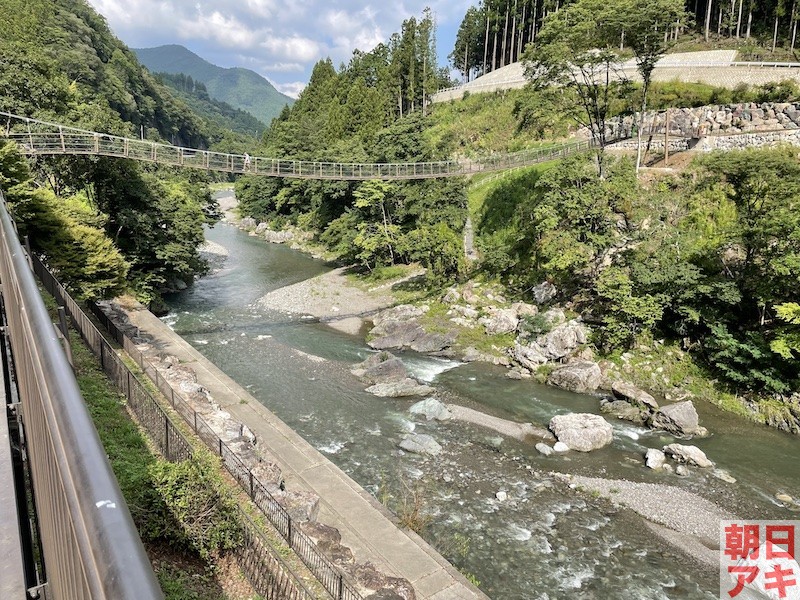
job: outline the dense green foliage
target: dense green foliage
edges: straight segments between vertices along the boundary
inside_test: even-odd
[[[604,3],[609,8],[622,7],[621,13],[628,16],[627,43],[634,39],[635,20],[652,21],[653,16],[660,18],[670,16],[665,37],[663,27],[658,28],[658,39],[687,39],[696,34],[703,36],[705,42],[729,40],[741,49],[745,59],[769,60],[768,52],[774,54],[783,46],[793,56],[797,41],[797,26],[800,9],[795,1],[784,0],[677,0],[687,12],[685,16],[670,15],[656,2],[648,0],[610,0]],[[468,80],[519,60],[528,44],[537,40],[548,18],[558,14],[579,0],[482,0],[477,7],[470,7],[462,20],[450,58],[452,66]],[[626,40],[620,32],[616,42],[624,44]]]
[[[263,123],[268,124],[279,115],[284,106],[293,104],[293,99],[277,91],[271,83],[253,71],[242,68],[223,68],[212,64],[180,45],[166,45],[161,47],[134,50],[140,61],[153,72],[176,74],[182,73],[205,85],[211,98],[247,112]]]
[[[613,161],[602,179],[587,156],[564,160],[558,169],[508,176],[486,196],[477,229],[484,256],[484,267],[521,294],[543,279],[553,281],[573,305],[598,325],[596,344],[607,352],[631,347],[641,332],[682,340],[712,369],[738,391],[788,394],[800,385],[800,316],[796,302],[800,276],[800,164],[791,150],[754,150],[740,153],[714,154],[702,159],[682,178],[666,179],[647,189],[638,183],[628,160]]]
[[[0,169],[7,181],[2,181],[22,229],[29,234],[33,248],[47,255],[50,263],[76,292],[91,298],[118,292],[131,284],[146,300],[171,287],[178,279],[190,281],[205,268],[196,249],[202,241],[202,226],[216,216],[203,176],[141,166],[132,162],[98,158],[66,157],[32,160],[30,172],[11,146],[0,150]],[[8,0],[0,20],[0,108],[8,112],[74,124],[89,129],[205,148],[212,142],[229,143],[242,142],[216,128],[211,128],[138,64],[134,54],[112,35],[103,19],[82,0]]]
[[[388,45],[380,45],[368,53],[356,52],[348,65],[337,71],[329,59],[316,64],[309,84],[295,104],[274,121],[264,137],[264,154],[289,158],[354,162],[416,162],[446,159],[449,153],[425,133],[432,120],[428,108],[428,98],[443,80],[436,66],[432,16],[428,13],[419,21],[412,18],[404,22],[402,33],[394,35]],[[242,179],[236,187],[242,213],[262,220],[294,222],[319,234],[319,239],[345,260],[356,262],[369,269],[398,263],[419,262],[428,268],[432,277],[457,277],[464,268],[460,237],[467,216],[463,181],[365,182],[367,183],[282,180],[250,177]]]

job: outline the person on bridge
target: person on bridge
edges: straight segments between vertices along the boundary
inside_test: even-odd
[[[251,158],[249,154],[245,152],[244,157],[244,163],[243,170],[245,170],[246,171],[250,169]]]

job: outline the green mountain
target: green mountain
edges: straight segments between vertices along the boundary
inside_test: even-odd
[[[153,48],[133,49],[139,60],[143,64],[152,72],[160,72],[174,74],[182,73],[205,85],[211,97],[237,108],[248,112],[264,123],[269,124],[273,118],[277,117],[285,105],[294,103],[293,99],[277,91],[271,83],[255,72],[244,68],[223,68],[210,63],[181,45],[166,45]]]

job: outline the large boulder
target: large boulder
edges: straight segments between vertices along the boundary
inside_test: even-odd
[[[550,374],[548,378],[548,383],[555,386],[575,392],[581,393],[593,391],[597,390],[602,380],[601,372],[599,367],[596,363],[589,361],[574,361],[563,366],[557,369]]]
[[[695,408],[691,400],[689,400],[662,407],[653,414],[648,425],[656,429],[662,429],[676,436],[691,436],[705,431],[699,427],[699,418]]]
[[[650,448],[652,449],[648,449],[645,456],[646,466],[651,469],[660,469],[664,466],[666,459],[665,453],[659,450]]]
[[[546,281],[536,286],[531,290],[535,303],[539,305],[545,304],[551,301],[557,294],[557,288],[551,283]]]
[[[678,444],[671,444],[663,447],[663,453],[678,462],[701,467],[712,467],[713,463],[706,456],[704,452],[695,446],[690,446]]]
[[[442,446],[438,444],[432,436],[425,434],[406,434],[397,445],[402,449],[408,452],[419,454],[424,454],[434,456],[438,455],[442,451]]]
[[[512,352],[513,358],[521,365],[529,370],[534,371],[541,365],[547,363],[548,359],[543,353],[540,347],[535,342],[531,345],[523,345],[517,342]]]
[[[549,425],[550,430],[554,433],[559,442],[566,444],[570,449],[583,452],[587,452],[604,447],[613,441],[613,428],[602,416],[586,413],[573,413],[565,415],[558,415],[552,418]]]
[[[319,513],[319,496],[312,492],[279,490],[271,490],[272,497],[287,511],[294,521],[298,522],[307,521],[316,521]]]
[[[367,392],[379,397],[390,397],[394,398],[403,397],[427,395],[433,392],[432,388],[426,385],[423,385],[411,378],[407,378],[402,380],[376,384],[367,388]]]
[[[454,343],[457,336],[456,332],[448,332],[446,333],[424,333],[413,341],[409,346],[414,351],[422,353],[438,353],[450,347]]]
[[[535,343],[541,351],[542,354],[552,361],[559,360],[569,355],[581,345],[586,343],[588,339],[588,332],[585,326],[575,320],[573,320],[557,326],[546,334],[537,338]]]
[[[401,305],[386,310],[373,317],[374,326],[370,333],[371,339],[367,342],[372,348],[380,350],[410,348],[418,352],[427,353],[433,353],[440,352],[450,347],[456,339],[456,332],[440,333],[427,333],[416,319],[428,310],[427,306],[417,307],[410,305]]]
[[[644,410],[623,400],[616,400],[610,401],[604,398],[600,403],[600,410],[601,412],[613,415],[620,419],[628,421],[638,425],[644,425],[647,421],[650,415],[649,411]]]
[[[612,382],[612,392],[615,397],[637,406],[643,409],[657,411],[659,407],[653,396],[630,383],[619,381]]]
[[[395,349],[401,349],[405,347],[409,347],[418,339],[427,334],[425,331],[415,320],[403,321],[399,321],[391,320],[383,322],[371,330],[370,334],[371,338],[367,343],[373,348],[378,350]]]
[[[452,418],[453,414],[445,404],[434,398],[428,398],[410,406],[409,411],[413,414],[417,414],[425,416],[427,420],[448,420]]]
[[[489,315],[480,319],[480,323],[484,326],[487,335],[496,335],[514,332],[517,328],[519,321],[516,310],[512,309],[493,309]]]
[[[365,361],[355,366],[350,372],[362,380],[370,384],[384,383],[403,380],[409,376],[406,368],[402,361],[397,357],[386,351],[370,355]]]

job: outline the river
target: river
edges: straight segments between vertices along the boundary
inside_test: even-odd
[[[225,247],[230,254],[221,271],[198,280],[191,288],[167,299],[173,310],[163,320],[365,488],[396,510],[407,512],[419,498],[424,522],[423,536],[460,570],[480,582],[481,589],[494,599],[709,599],[719,597],[717,573],[699,568],[681,552],[660,542],[634,513],[568,489],[552,474],[558,472],[672,484],[702,494],[743,518],[798,518],[773,499],[778,491],[800,497],[800,439],[737,419],[698,401],[702,424],[714,435],[694,442],[739,482],[730,485],[694,468],[688,477],[651,472],[642,465],[645,449],[671,443],[674,439],[617,421],[613,446],[590,454],[572,453],[544,458],[530,446],[460,422],[426,422],[408,413],[412,400],[374,398],[348,371],[352,365],[363,360],[371,352],[361,338],[340,333],[320,323],[258,308],[254,302],[265,293],[325,272],[329,266],[298,252],[253,237],[222,223],[207,231],[207,239]],[[418,378],[428,381],[460,403],[506,418],[546,425],[553,415],[568,412],[598,412],[598,398],[504,377],[502,369],[406,354],[402,357]],[[412,430],[431,434],[445,449],[436,459],[403,453],[396,446],[402,434]],[[507,492],[506,501],[495,498],[499,491]]]

